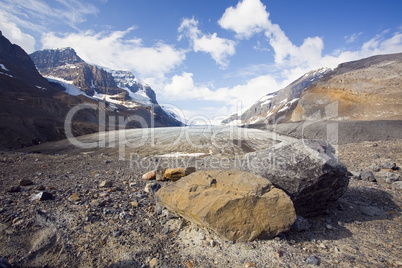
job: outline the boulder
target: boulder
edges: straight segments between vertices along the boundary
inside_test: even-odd
[[[289,230],[297,217],[292,202],[285,192],[273,186],[271,182],[260,176],[245,171],[225,170],[212,170],[195,172],[183,178],[160,189],[155,196],[158,203],[173,212],[194,223],[211,230],[224,239],[235,241],[251,241],[258,238],[272,238],[282,232]]]
[[[300,140],[293,142],[283,142],[267,149],[246,154],[242,160],[242,164],[241,168],[259,175],[269,180],[277,187],[285,191],[293,201],[298,216],[309,217],[318,215],[324,212],[328,206],[342,196],[346,191],[349,183],[349,179],[347,169],[339,163],[335,155],[335,149],[330,144],[323,141],[313,140]]]

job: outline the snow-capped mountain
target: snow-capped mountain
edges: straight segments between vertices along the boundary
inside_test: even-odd
[[[82,60],[76,53],[74,49],[70,48],[63,48],[61,49],[49,49],[37,51],[30,55],[41,74],[50,79],[63,85],[69,84],[73,85],[82,91],[88,96],[103,99],[109,102],[131,108],[141,105],[147,105],[158,104],[156,98],[155,92],[148,85],[138,80],[130,71],[114,70],[89,64]]]
[[[72,48],[64,48],[62,49],[51,49],[36,51],[30,55],[40,73],[50,81],[62,85],[66,90],[65,92],[75,96],[82,94],[93,99],[106,102],[112,109],[118,110],[136,110],[141,107],[150,110],[151,105],[156,116],[160,118],[167,126],[171,125],[176,126],[182,124],[165,112],[159,105],[156,99],[156,95],[150,86],[137,79],[134,74],[128,71],[120,70],[113,70],[106,67],[101,67],[89,64],[82,60]]]
[[[233,124],[237,125],[256,124],[260,124],[275,123],[288,117],[288,111],[291,111],[293,107],[295,107],[304,89],[305,89],[317,81],[331,69],[328,68],[322,68],[308,72],[296,80],[286,87],[276,92],[270,93],[262,97],[252,106],[239,116],[235,114],[228,118],[222,121],[222,124]]]

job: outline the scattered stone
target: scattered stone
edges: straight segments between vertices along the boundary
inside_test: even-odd
[[[365,171],[363,172],[362,172],[360,177],[362,181],[376,182],[376,180],[374,176],[373,172],[369,171]]]
[[[292,226],[291,229],[292,231],[299,232],[306,231],[310,229],[310,226],[309,221],[301,216],[297,216],[296,220]]]
[[[320,264],[320,259],[317,257],[313,255],[310,256],[305,259],[306,264],[309,264],[319,266]]]
[[[360,180],[361,178],[361,174],[360,172],[350,171],[351,175],[350,177],[355,180]]]
[[[326,225],[326,229],[331,230],[333,229],[332,225],[331,225],[327,223]]]
[[[43,192],[40,192],[36,194],[32,195],[30,199],[33,201],[35,200],[44,201],[51,200],[53,199],[53,195],[50,193],[45,191],[41,191]]]
[[[154,258],[150,260],[149,264],[150,268],[152,268],[157,267],[158,261],[158,259],[156,258]]]
[[[257,238],[272,238],[284,231],[288,231],[296,218],[293,205],[289,197],[280,189],[274,187],[269,181],[262,177],[248,172],[231,170],[213,170],[196,172],[162,188],[156,195],[157,202],[186,219],[198,225],[211,229],[220,236],[225,239],[233,241],[251,241]],[[211,184],[211,180],[216,182]]]
[[[381,167],[381,168],[386,169],[397,170],[397,166],[396,163],[388,162],[386,162],[382,164]]]
[[[147,193],[156,193],[161,187],[161,185],[157,183],[149,183],[145,185],[144,191]]]
[[[154,171],[150,171],[146,173],[142,176],[143,181],[144,180],[152,180],[156,179],[156,172]]]
[[[400,191],[398,190],[402,190],[402,181],[397,181],[393,183],[392,184],[392,189],[396,190]]]
[[[376,165],[373,165],[369,167],[372,171],[377,172],[379,172],[381,169],[381,167]]]
[[[246,262],[244,265],[245,268],[251,267],[255,267],[255,263],[251,262]]]
[[[68,199],[70,200],[68,201],[75,202],[81,201],[81,198],[79,194],[75,193],[73,193]]]
[[[330,144],[323,141],[302,139],[291,143],[283,142],[264,150],[254,152],[246,154],[242,161],[242,169],[255,173],[269,180],[277,187],[285,191],[291,198],[294,204],[297,215],[308,217],[322,214],[328,206],[334,202],[346,192],[349,183],[349,179],[347,169],[339,163],[335,155],[335,149]]]
[[[42,185],[39,185],[34,189],[40,191],[43,191],[47,188],[41,184]]]
[[[164,179],[167,180],[176,181],[183,177],[195,172],[195,167],[189,167],[185,168],[183,167],[179,167],[181,168],[166,169],[164,175]]]
[[[113,186],[113,182],[112,181],[104,180],[106,181],[102,181],[99,185],[99,187],[104,188],[111,187]]]
[[[133,207],[137,208],[139,205],[137,201],[131,201],[129,204]]]
[[[19,185],[22,186],[29,186],[34,184],[32,180],[28,179],[23,179],[19,181]]]
[[[6,191],[12,193],[20,192],[21,188],[19,185],[17,186],[12,186]]]

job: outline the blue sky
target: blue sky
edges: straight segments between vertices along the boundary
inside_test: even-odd
[[[322,67],[335,68],[339,63],[379,54],[402,52],[402,0],[341,0],[337,1],[297,0],[213,0],[194,1],[188,0],[134,0],[130,1],[114,0],[56,0],[52,1],[34,0],[0,0],[0,29],[7,38],[24,48],[28,53],[44,48],[73,47],[82,58],[88,62],[115,69],[129,70],[155,90],[160,103],[179,107],[190,121],[219,120],[251,105],[265,94],[282,88],[308,71]]]

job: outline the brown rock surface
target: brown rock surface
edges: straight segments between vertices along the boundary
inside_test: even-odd
[[[164,180],[167,180],[176,181],[183,177],[195,172],[195,168],[194,167],[190,167],[184,168],[185,167],[182,167],[178,168],[166,169],[163,176]]]
[[[194,173],[161,189],[156,195],[157,201],[162,205],[191,221],[214,231],[220,236],[233,241],[251,241],[257,238],[271,238],[280,233],[288,230],[296,218],[293,204],[288,196],[281,190],[276,188],[266,179],[248,172],[229,170],[230,171],[215,170],[213,171],[202,171]]]

